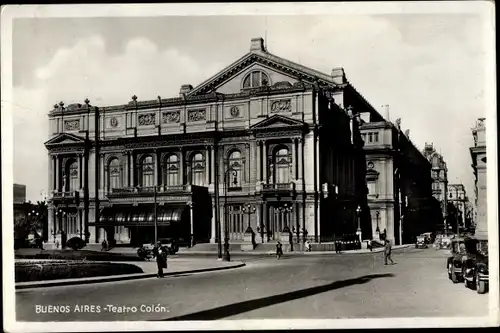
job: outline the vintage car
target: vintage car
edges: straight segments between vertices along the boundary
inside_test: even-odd
[[[450,248],[450,255],[447,259],[447,270],[449,279],[451,279],[453,283],[457,283],[463,281],[462,269],[463,263],[466,258],[466,254],[465,238],[457,238],[451,239]]]
[[[481,253],[479,241],[475,239],[470,239],[466,244],[466,255],[463,259],[462,270],[462,274],[466,288],[476,289],[479,294],[483,294],[487,292],[489,288],[489,279],[488,258],[487,253]]]
[[[415,247],[418,248],[427,248],[428,246],[426,241],[425,236],[421,235],[419,236],[417,236],[416,244]]]

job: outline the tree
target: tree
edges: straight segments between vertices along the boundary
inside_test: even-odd
[[[24,240],[31,234],[39,235],[43,234],[45,238],[47,234],[47,224],[48,208],[45,201],[38,201],[37,204],[33,204],[29,201],[16,207],[16,211],[14,221],[14,238],[17,240]]]

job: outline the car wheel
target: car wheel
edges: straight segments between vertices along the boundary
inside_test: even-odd
[[[479,281],[477,285],[477,293],[480,294],[485,294],[487,291],[487,285],[486,281]]]
[[[451,278],[452,282],[454,283],[458,283],[459,281],[458,277],[455,271],[455,269],[452,265]]]

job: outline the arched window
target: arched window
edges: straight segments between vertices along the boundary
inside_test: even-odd
[[[205,161],[202,153],[197,153],[192,156],[191,161],[191,183],[192,185],[196,185],[203,186],[205,182]]]
[[[66,186],[68,191],[75,191],[79,189],[79,175],[78,164],[76,161],[72,161],[68,168],[68,173],[67,177],[69,178],[69,184]]]
[[[121,183],[121,167],[120,162],[117,158],[113,158],[109,163],[108,172],[108,184],[109,190],[111,190],[117,188],[121,188],[122,184]]]
[[[262,86],[265,86],[269,84],[269,78],[267,74],[261,71],[253,71],[246,76],[243,81],[243,89],[254,88]]]
[[[142,159],[141,168],[141,183],[142,187],[147,187],[154,186],[154,162],[152,157],[150,156],[146,156]]]
[[[274,158],[275,182],[276,184],[280,184],[289,183],[290,169],[290,160],[289,151],[286,147],[282,147],[276,151]]]
[[[164,178],[166,182],[167,187],[172,186],[179,185],[179,161],[177,155],[173,154],[172,154],[167,157],[165,161],[164,174]]]
[[[228,158],[228,162],[227,165],[235,171],[236,171],[236,175],[235,176],[233,172],[228,172],[228,179],[226,180],[228,183],[228,187],[231,188],[240,188],[242,185],[242,159],[240,151],[236,150],[235,150],[230,153],[230,154]]]

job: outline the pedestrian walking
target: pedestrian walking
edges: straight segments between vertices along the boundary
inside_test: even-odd
[[[389,240],[386,239],[385,241],[384,250],[384,264],[387,265],[388,265],[388,260],[392,263],[390,264],[394,264],[394,263],[391,257],[391,252],[392,248]]]
[[[310,252],[311,250],[311,245],[308,240],[306,240],[305,245],[305,251]]]
[[[341,253],[341,241],[337,238],[336,237],[335,244],[335,252],[337,253]]]
[[[157,274],[157,278],[161,278],[164,277],[163,269],[166,268],[167,264],[166,256],[167,256],[166,250],[162,247],[160,242],[158,242],[153,249],[153,255],[156,259],[158,272]]]
[[[106,240],[104,239],[101,245],[101,251],[106,251],[108,247]]]
[[[368,240],[367,245],[369,250],[372,251],[373,247],[372,244],[372,240],[370,240],[372,239]]]
[[[277,259],[281,259],[280,258],[283,254],[282,245],[280,241],[279,240],[276,246],[276,251]]]

